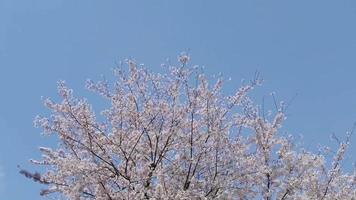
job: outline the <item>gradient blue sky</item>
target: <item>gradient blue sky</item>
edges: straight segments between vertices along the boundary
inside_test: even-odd
[[[39,199],[39,185],[24,178],[18,174],[17,164],[30,170],[29,158],[38,158],[38,146],[54,146],[53,142],[40,135],[40,130],[33,128],[32,122],[35,115],[46,113],[41,102],[41,96],[56,97],[56,81],[63,78],[75,91],[77,95],[89,96],[83,85],[86,78],[100,79],[101,74],[110,77],[111,71],[117,61],[131,57],[145,64],[154,71],[160,71],[159,65],[167,58],[175,59],[180,52],[189,49],[194,64],[204,65],[208,73],[222,72],[223,76],[232,78],[227,87],[228,92],[240,85],[241,79],[250,79],[256,70],[260,71],[265,81],[263,86],[256,90],[257,102],[274,90],[279,100],[287,100],[298,94],[288,111],[288,119],[284,127],[293,135],[303,134],[306,147],[311,149],[318,144],[334,144],[328,140],[332,132],[342,137],[356,119],[356,0],[303,0],[293,1],[289,0],[271,1],[260,0],[236,1],[207,1],[201,0],[159,1],[79,0],[75,1],[53,0],[0,0],[0,191],[0,199],[8,200]],[[349,154],[356,154],[356,135],[352,139],[354,146],[349,150]],[[90,96],[94,106],[100,98]],[[351,155],[347,159],[350,164],[356,157]]]

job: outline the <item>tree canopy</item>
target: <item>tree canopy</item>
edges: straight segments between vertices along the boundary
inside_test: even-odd
[[[182,53],[178,58],[176,66],[164,66],[166,73],[161,74],[152,72],[132,60],[127,60],[126,64],[114,70],[115,80],[111,85],[107,80],[96,82],[88,80],[86,85],[88,89],[101,95],[111,106],[100,113],[105,120],[99,120],[90,103],[84,98],[76,98],[63,80],[58,83],[58,93],[63,101],[55,102],[49,98],[45,99],[43,104],[51,110],[51,116],[35,118],[36,126],[42,128],[45,135],[55,135],[61,144],[55,148],[40,147],[43,160],[30,160],[37,165],[45,165],[44,173],[32,173],[26,170],[19,171],[30,178],[47,186],[40,194],[45,195],[57,195],[72,200],[87,199],[105,200],[130,199],[278,199],[354,199],[356,195],[356,173],[345,173],[340,164],[344,157],[352,132],[348,133],[346,141],[341,141],[331,163],[327,162],[323,152],[314,153],[297,146],[293,137],[279,132],[285,118],[285,106],[276,102],[276,110],[268,114],[249,97],[249,92],[262,83],[258,75],[248,82],[243,83],[232,95],[225,95],[221,90],[224,82],[221,77],[212,82],[200,67],[189,66],[190,56]]]

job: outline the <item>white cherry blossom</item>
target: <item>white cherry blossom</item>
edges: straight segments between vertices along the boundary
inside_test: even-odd
[[[112,104],[100,113],[106,120],[98,120],[88,100],[76,97],[63,81],[58,82],[58,93],[62,99],[59,103],[48,98],[44,100],[45,106],[51,110],[51,115],[46,117],[36,116],[35,125],[42,128],[44,134],[58,136],[59,146],[55,148],[40,147],[43,157],[42,161],[30,160],[34,165],[45,166],[45,173],[32,173],[25,170],[20,171],[23,175],[47,186],[40,194],[47,196],[55,195],[74,200],[94,199],[99,200],[140,199],[276,199],[356,199],[356,172],[344,173],[340,165],[344,157],[351,133],[346,141],[341,143],[332,163],[327,163],[323,154],[316,154],[296,147],[292,137],[282,135],[279,131],[286,117],[283,108],[266,117],[248,96],[249,92],[261,82],[257,75],[253,80],[237,89],[232,96],[224,96],[221,91],[223,80],[219,79],[212,84],[202,70],[196,67],[189,67],[190,56],[183,54],[178,57],[179,65],[165,68],[168,72],[162,75],[151,72],[131,59],[127,61],[127,69],[116,69],[114,73],[117,80],[111,85],[106,81],[95,82],[88,79],[86,85],[88,89],[99,94]]]

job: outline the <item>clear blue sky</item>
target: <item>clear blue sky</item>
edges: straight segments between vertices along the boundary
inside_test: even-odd
[[[27,169],[32,169],[27,159],[40,156],[36,147],[54,145],[51,141],[40,136],[40,130],[33,128],[32,121],[35,115],[47,112],[42,105],[41,96],[56,97],[56,80],[65,79],[78,95],[88,95],[83,86],[86,78],[100,79],[100,74],[110,77],[111,71],[117,61],[130,57],[144,63],[153,70],[159,71],[159,65],[167,58],[175,59],[177,54],[189,48],[194,64],[204,65],[209,73],[221,72],[226,77],[233,77],[226,89],[230,90],[239,86],[242,78],[250,79],[256,70],[260,71],[265,81],[264,86],[256,90],[257,101],[274,90],[279,100],[288,100],[298,93],[297,97],[288,111],[288,119],[284,126],[293,135],[303,134],[306,148],[319,144],[332,144],[329,140],[329,135],[333,132],[342,137],[347,129],[351,127],[356,118],[356,0],[305,0],[291,1],[287,0],[273,1],[258,0],[238,1],[208,1],[204,0],[156,1],[83,0],[79,1],[50,0],[0,0],[0,167],[0,199],[9,200],[37,200],[40,186],[20,176],[16,167],[18,164]],[[349,150],[349,154],[356,154],[356,135],[351,139],[355,146]],[[355,161],[356,156],[349,156],[348,161]],[[91,97],[94,104],[99,100]]]

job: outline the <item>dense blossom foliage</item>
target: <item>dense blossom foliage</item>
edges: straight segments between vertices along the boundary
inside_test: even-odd
[[[181,55],[177,66],[164,66],[168,73],[163,75],[151,72],[132,60],[126,60],[127,71],[121,67],[114,70],[115,81],[112,86],[105,81],[96,82],[88,80],[87,89],[98,93],[112,105],[101,113],[105,120],[98,120],[91,106],[86,99],[74,97],[72,90],[68,88],[64,82],[59,82],[58,91],[63,101],[55,102],[48,98],[44,102],[52,114],[48,117],[36,117],[35,122],[36,126],[41,127],[45,135],[57,135],[61,144],[55,149],[40,147],[44,159],[30,161],[37,165],[45,165],[44,173],[32,173],[21,169],[22,174],[45,185],[42,195],[55,195],[74,200],[91,199],[101,200],[136,199],[318,199],[354,199],[356,195],[356,173],[344,173],[340,165],[349,142],[350,134],[345,142],[341,142],[332,163],[327,163],[322,153],[315,154],[297,147],[292,136],[280,135],[279,130],[285,118],[283,105],[270,115],[265,115],[257,105],[248,97],[248,93],[261,82],[258,76],[251,81],[242,85],[232,96],[226,96],[221,92],[223,80],[219,79],[210,84],[201,67],[188,67],[189,55]]]

